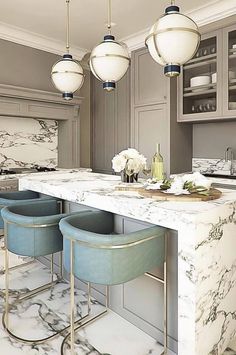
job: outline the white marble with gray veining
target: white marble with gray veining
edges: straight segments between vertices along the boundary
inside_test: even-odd
[[[224,189],[222,197],[217,200],[206,202],[160,202],[134,195],[114,191],[114,187],[119,183],[119,177],[85,172],[76,173],[52,174],[37,175],[20,178],[20,188],[33,190],[64,199],[129,217],[174,229],[178,231],[178,351],[180,355],[221,355],[236,335],[236,237],[236,191]]]
[[[160,355],[163,349],[155,340],[110,310],[105,316],[85,328],[76,333],[76,355],[82,355]],[[9,317],[11,330],[17,335],[29,339],[36,339],[45,337],[53,334],[55,330],[60,330],[69,324],[69,312],[70,292],[69,283],[62,281],[50,290],[35,296],[31,300],[26,300],[12,309]],[[11,299],[12,303],[20,293],[29,291],[37,287],[50,280],[49,270],[44,266],[37,262],[23,267],[12,272],[10,277]],[[62,335],[38,345],[28,345],[10,338],[0,325],[0,351],[1,355],[56,355],[60,354],[60,349],[63,339]],[[87,296],[85,292],[76,289],[75,295],[76,309],[76,320],[87,313]],[[3,302],[4,280],[3,275],[0,275],[0,314],[1,316],[4,308]],[[104,310],[104,307],[93,298],[92,299],[91,311],[94,315]],[[169,351],[168,355],[176,355]],[[66,355],[71,354],[67,350]]]
[[[9,168],[20,167],[29,167],[36,164],[42,166],[53,167],[57,166],[58,156],[58,121],[52,120],[25,118],[16,118],[0,117],[0,167],[4,168],[11,167]]]
[[[201,158],[193,158],[192,161],[192,170],[194,171],[198,171],[201,173],[210,173],[217,174],[230,175],[231,167],[231,161],[227,161],[223,159],[219,159]],[[233,169],[235,172],[236,168],[236,160],[233,160],[232,165],[233,163]]]

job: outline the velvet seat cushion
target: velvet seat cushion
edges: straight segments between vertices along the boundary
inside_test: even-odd
[[[62,250],[63,246],[63,239],[58,225],[60,220],[64,217],[69,215],[60,213],[60,207],[57,200],[53,199],[43,199],[32,202],[23,203],[23,202],[3,208],[2,211],[2,216],[4,220],[6,230],[5,232],[7,236],[6,241],[6,246],[8,250],[18,255],[36,257],[55,253]]]
[[[63,236],[64,260],[65,269],[70,273],[70,254],[71,242],[74,246],[73,263],[75,276],[84,281],[89,282],[106,285],[112,285],[124,283],[133,279],[141,275],[155,267],[163,264],[165,257],[165,246],[164,239],[165,229],[161,227],[156,226],[128,234],[124,234],[114,235],[114,218],[113,214],[102,211],[89,211],[76,216],[70,216],[61,220],[59,225]]]

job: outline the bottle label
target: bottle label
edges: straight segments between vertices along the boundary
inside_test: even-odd
[[[163,180],[164,176],[163,162],[153,162],[152,167],[152,177],[157,179],[158,180]]]

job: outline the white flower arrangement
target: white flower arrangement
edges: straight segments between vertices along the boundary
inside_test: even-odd
[[[207,178],[198,172],[177,176],[176,175],[173,179],[161,181],[156,181],[152,179],[148,180],[148,185],[147,183],[146,189],[151,190],[161,190],[166,193],[169,193],[177,195],[186,194],[196,193],[204,195],[208,195],[209,191],[211,187],[212,181]]]
[[[137,174],[143,170],[146,166],[146,158],[135,149],[131,148],[126,149],[128,150],[124,150],[119,153],[119,154],[115,155],[113,159],[112,160],[112,167],[115,172],[119,172],[124,171],[129,175],[133,174]]]

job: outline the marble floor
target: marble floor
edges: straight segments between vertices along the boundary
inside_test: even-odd
[[[80,330],[76,338],[76,354],[81,355],[160,355],[163,348],[152,338],[110,310],[107,314],[95,322]],[[30,339],[35,339],[51,335],[55,330],[57,331],[68,325],[69,303],[69,287],[68,283],[64,282],[58,284],[52,289],[32,298],[31,300],[26,300],[12,309],[9,320],[12,331],[18,336]],[[5,332],[1,323],[0,328],[0,351],[1,355],[53,355],[60,354],[60,349],[63,337],[61,336],[40,345],[26,345],[10,338]],[[10,288],[15,291],[12,292],[11,301],[15,299],[20,292],[25,292],[42,284],[48,281],[50,276],[47,268],[39,263],[36,262],[11,272],[10,283]],[[78,317],[83,316],[87,311],[87,301],[86,294],[82,291],[76,290],[76,297],[77,302],[76,306]],[[4,274],[0,275],[0,287],[1,291],[0,306],[1,315],[3,311],[3,302]],[[92,301],[92,314],[96,314],[105,308],[94,299]],[[67,347],[65,347],[65,354],[69,354]],[[174,355],[173,351],[168,354]],[[17,259],[17,263],[21,262]]]
[[[105,316],[77,332],[76,341],[76,355],[160,355],[163,349],[155,340],[110,310]],[[37,339],[41,337],[46,337],[63,328],[68,325],[69,303],[69,287],[68,283],[64,282],[58,284],[50,290],[23,302],[12,309],[10,317],[10,323],[11,329],[16,335],[30,339]],[[2,323],[0,326],[0,355],[59,355],[63,336],[58,337],[39,345],[26,345],[9,337],[3,329]],[[49,270],[40,263],[36,262],[11,272],[10,283],[10,288],[15,291],[11,293],[11,301],[15,300],[19,292],[26,292],[48,281],[50,276]],[[78,317],[85,315],[87,311],[87,301],[86,294],[82,291],[76,290],[76,308]],[[0,280],[0,317],[3,311],[3,302],[4,276],[1,271]],[[92,314],[97,314],[105,308],[94,299],[92,299]],[[224,355],[236,355],[235,351],[228,349]],[[23,261],[11,257],[12,261],[18,264]],[[67,347],[65,347],[65,355],[70,353]],[[175,355],[173,352],[169,351],[168,355]],[[0,251],[0,260],[2,260],[2,254]]]

